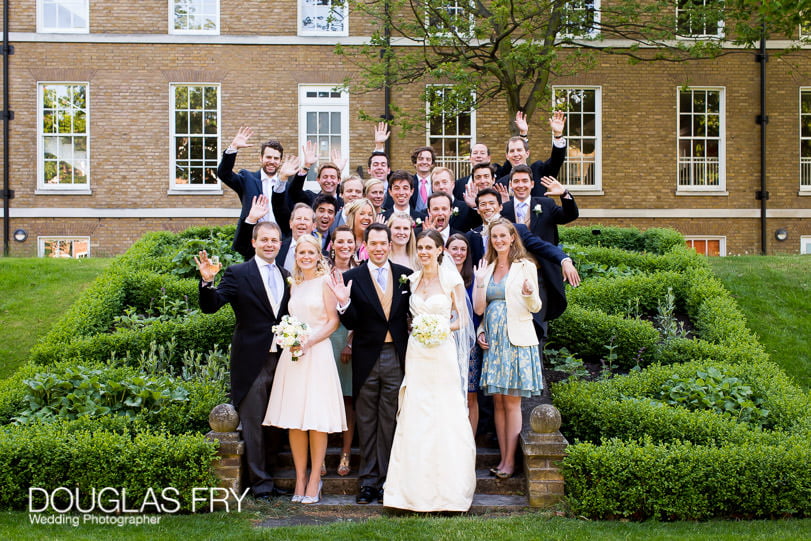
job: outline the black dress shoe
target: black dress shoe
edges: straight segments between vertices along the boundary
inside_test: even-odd
[[[367,504],[371,503],[376,498],[377,494],[377,490],[370,486],[361,487],[360,491],[356,498],[356,503],[361,504]]]
[[[385,489],[381,488],[377,491],[377,499],[378,503],[383,504],[384,500],[384,490]]]

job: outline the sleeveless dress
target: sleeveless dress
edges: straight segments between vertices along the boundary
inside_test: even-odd
[[[481,378],[481,388],[487,395],[498,394],[526,397],[541,395],[543,385],[542,366],[537,346],[513,346],[509,340],[505,288],[507,280],[506,274],[499,283],[491,277],[486,290],[487,307],[484,314],[484,330],[490,348],[483,350],[483,358]]]
[[[471,505],[476,485],[475,463],[476,449],[467,413],[466,398],[462,388],[455,343],[452,337],[435,346],[425,346],[412,337],[408,341],[405,366],[405,375],[400,391],[398,417],[384,493],[384,506],[422,512],[443,511],[467,511]],[[447,295],[435,294],[425,299],[412,293],[409,306],[413,315],[424,313],[441,315],[450,318],[452,300]]]
[[[333,355],[332,345],[329,339],[324,339],[310,348],[304,355],[293,361],[289,349],[284,349],[279,359],[263,424],[286,429],[311,430],[328,433],[341,432],[347,428],[341,387]],[[328,276],[321,276],[293,286],[288,306],[289,313],[314,329],[325,324],[327,319],[323,296],[324,283]]]

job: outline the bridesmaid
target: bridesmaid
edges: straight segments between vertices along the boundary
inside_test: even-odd
[[[414,232],[414,222],[410,215],[403,212],[395,212],[390,217],[387,223],[392,233],[392,242],[389,260],[412,269],[419,269],[416,253],[416,244]]]
[[[386,195],[385,185],[381,180],[372,178],[366,181],[364,189],[364,196],[374,205],[375,215],[380,215],[383,211],[383,205],[385,201]]]
[[[369,225],[375,221],[376,214],[373,203],[365,198],[361,198],[354,201],[345,207],[346,217],[346,223],[352,230],[355,239],[356,247],[356,257],[359,263],[369,258],[365,250],[363,243],[363,238],[364,232]]]
[[[476,314],[483,315],[483,326],[476,339],[483,351],[481,386],[485,393],[494,397],[494,418],[501,457],[500,463],[492,472],[499,478],[507,478],[513,475],[515,468],[515,454],[522,423],[521,398],[540,395],[542,388],[542,367],[538,349],[538,339],[533,327],[532,313],[541,310],[536,266],[529,259],[513,224],[503,219],[498,219],[489,223],[488,249],[485,257],[475,269],[475,285],[473,295],[473,307]]]
[[[341,323],[331,337],[332,345],[342,389],[347,422],[347,430],[342,433],[342,447],[339,465],[337,471],[338,475],[345,476],[350,473],[351,446],[354,434],[355,420],[354,411],[352,403],[352,367],[351,363],[352,349],[352,334]],[[356,245],[354,235],[351,228],[345,225],[341,225],[336,228],[331,237],[330,259],[333,269],[342,273],[358,265],[355,255]]]

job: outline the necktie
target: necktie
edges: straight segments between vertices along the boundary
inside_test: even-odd
[[[516,221],[521,223],[525,221],[526,214],[527,202],[519,202],[516,207]]]
[[[386,287],[386,269],[382,267],[377,269],[376,268],[377,274],[376,280],[382,291],[385,291]]]
[[[269,288],[275,302],[279,302],[280,298],[278,286],[276,279],[275,281],[276,264],[267,265],[268,273],[268,277],[267,277]]]
[[[427,205],[427,196],[428,198],[427,189],[427,180],[423,178],[424,179],[420,179],[420,199],[421,203],[423,203]]]

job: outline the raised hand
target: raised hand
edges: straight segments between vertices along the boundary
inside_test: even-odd
[[[566,118],[564,111],[555,111],[552,116],[549,120],[549,124],[554,136],[558,137],[558,136],[562,135],[565,125]]]
[[[204,282],[213,282],[222,265],[219,261],[213,262],[208,256],[207,252],[204,250],[199,252],[197,256],[194,256],[194,260]]]
[[[383,213],[381,212],[376,215],[375,218],[374,222],[376,223],[387,224],[387,219]]]
[[[534,292],[534,288],[533,290],[532,285],[528,279],[525,279],[522,285],[522,295],[527,296],[532,295]]]
[[[474,278],[479,286],[483,285],[483,281],[486,279],[488,266],[485,259],[483,257],[474,268]]]
[[[528,135],[528,124],[525,113],[519,111],[516,112],[515,121],[516,127],[518,130],[519,134],[524,135]]]
[[[465,203],[471,208],[476,208],[476,197],[477,191],[475,186],[472,180],[466,184],[465,191],[463,195]]]
[[[299,157],[291,155],[287,155],[284,159],[279,169],[279,175],[280,179],[285,180],[294,175],[299,171],[300,163]]]
[[[330,158],[331,162],[335,164],[339,168],[339,172],[344,171],[348,160],[341,157],[341,153],[339,148],[333,148],[330,154]]]
[[[230,145],[233,148],[237,150],[248,147],[253,146],[252,144],[248,143],[248,139],[253,135],[253,130],[249,127],[240,127],[237,134],[232,141]]]
[[[423,231],[424,230],[433,229],[436,229],[435,223],[435,219],[429,213],[423,221],[422,226]]]
[[[499,192],[501,196],[502,204],[510,199],[509,192],[507,187],[503,184],[499,183],[495,183],[494,188]]]
[[[385,149],[385,142],[389,139],[390,135],[390,131],[386,122],[379,122],[374,129],[374,138],[375,150],[379,150],[381,151]]]
[[[337,301],[338,305],[342,306],[346,305],[349,300],[351,291],[352,280],[345,284],[341,273],[337,269],[333,269],[327,282],[328,286],[335,296]]]
[[[556,196],[564,195],[567,189],[558,181],[554,177],[548,176],[542,177],[540,182],[547,190],[545,193],[546,196],[551,196],[558,195]]]
[[[269,200],[267,196],[261,194],[252,198],[252,205],[246,220],[247,223],[257,223],[262,218],[267,215],[269,208]]]
[[[581,279],[573,263],[570,259],[565,259],[561,264],[563,274],[563,278],[565,282],[567,282],[574,287],[578,287],[581,282]]]
[[[303,162],[301,165],[308,168],[312,166],[317,160],[317,149],[316,144],[312,141],[308,139],[305,143],[302,148],[302,156]]]

